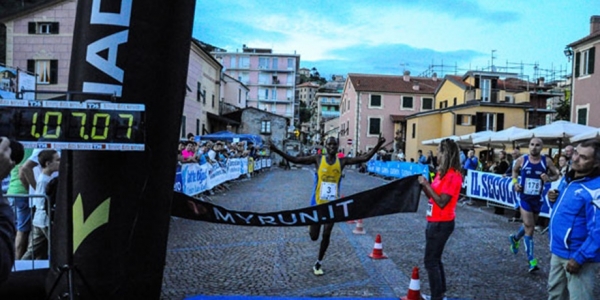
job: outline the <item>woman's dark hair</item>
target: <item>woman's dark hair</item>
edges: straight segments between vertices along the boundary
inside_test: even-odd
[[[448,139],[443,139],[439,146],[439,155],[443,156],[442,164],[438,166],[438,170],[440,174],[440,178],[443,178],[449,169],[453,168],[460,173],[462,168],[460,161],[460,151],[458,146],[454,140]]]

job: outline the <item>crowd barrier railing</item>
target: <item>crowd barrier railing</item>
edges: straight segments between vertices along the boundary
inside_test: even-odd
[[[503,177],[502,175],[472,170],[469,170],[463,182],[466,192],[466,196],[513,209],[518,209],[519,205],[519,195],[513,189],[512,177]],[[428,166],[415,163],[392,161],[387,162],[375,160],[367,161],[367,171],[384,177],[402,178],[408,176],[416,174],[421,174],[428,179],[429,170]],[[548,191],[557,188],[559,181],[550,182],[545,184],[542,195],[542,204],[540,216],[549,218],[550,214],[550,207],[547,195]]]
[[[201,165],[194,163],[183,164],[177,167],[176,176],[174,186],[174,190],[185,194],[189,196],[194,196],[209,190],[220,184],[239,178],[240,176],[261,171],[270,168],[272,164],[272,160],[268,157],[255,160],[251,158],[235,158],[229,159],[223,164],[218,163],[210,164],[209,163]]]
[[[47,245],[48,259],[40,259],[22,260],[24,259],[15,260],[15,264],[13,265],[12,272],[26,271],[28,270],[49,268],[49,261],[51,253],[50,250],[51,241],[51,237],[52,221],[50,221],[48,228]],[[49,199],[47,195],[39,194],[3,194],[4,199],[13,198],[28,198],[29,206],[32,207],[31,211],[30,220],[33,221],[33,217],[34,211],[33,207],[32,198],[39,198],[43,197],[46,201],[46,210],[50,219],[51,215],[50,207],[48,207]],[[28,241],[28,246],[32,244],[33,240],[33,225],[31,225],[32,231],[29,232]],[[15,217],[17,213],[15,205],[12,207]],[[27,247],[26,251],[29,249]]]

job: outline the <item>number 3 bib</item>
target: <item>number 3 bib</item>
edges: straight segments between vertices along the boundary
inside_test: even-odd
[[[319,195],[321,200],[331,201],[336,200],[337,196],[337,185],[336,183],[328,182],[322,182],[320,188],[320,195]]]

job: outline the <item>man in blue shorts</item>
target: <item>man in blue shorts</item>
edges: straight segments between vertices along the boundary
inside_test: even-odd
[[[8,197],[8,201],[13,208],[15,215],[15,222],[17,231],[15,243],[16,259],[21,259],[28,247],[28,239],[32,226],[32,211],[29,204],[29,197]],[[7,195],[12,195],[16,196],[29,194],[28,192],[29,184],[21,173],[21,166],[28,160],[24,159],[20,162],[17,162],[17,165],[11,170],[9,188],[8,186]],[[31,156],[33,149],[25,149],[25,157]]]
[[[523,238],[529,266],[529,273],[539,270],[537,260],[534,256],[534,246],[533,235],[535,226],[542,204],[542,193],[544,182],[557,180],[560,173],[550,158],[540,154],[544,144],[541,139],[535,137],[530,140],[529,147],[529,154],[520,156],[516,161],[513,168],[512,177],[513,187],[520,197],[520,209],[523,222],[518,231],[518,232],[509,236],[510,248],[514,254],[518,253],[520,239]]]

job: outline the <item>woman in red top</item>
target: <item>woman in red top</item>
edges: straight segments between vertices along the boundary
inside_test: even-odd
[[[438,167],[436,176],[431,184],[421,175],[418,182],[422,185],[424,193],[429,197],[427,215],[426,242],[424,262],[428,275],[432,300],[442,300],[446,291],[446,282],[443,264],[441,259],[445,245],[455,226],[455,209],[459,196],[463,180],[462,179],[459,149],[457,145],[453,140],[445,139],[439,145],[437,151]]]

